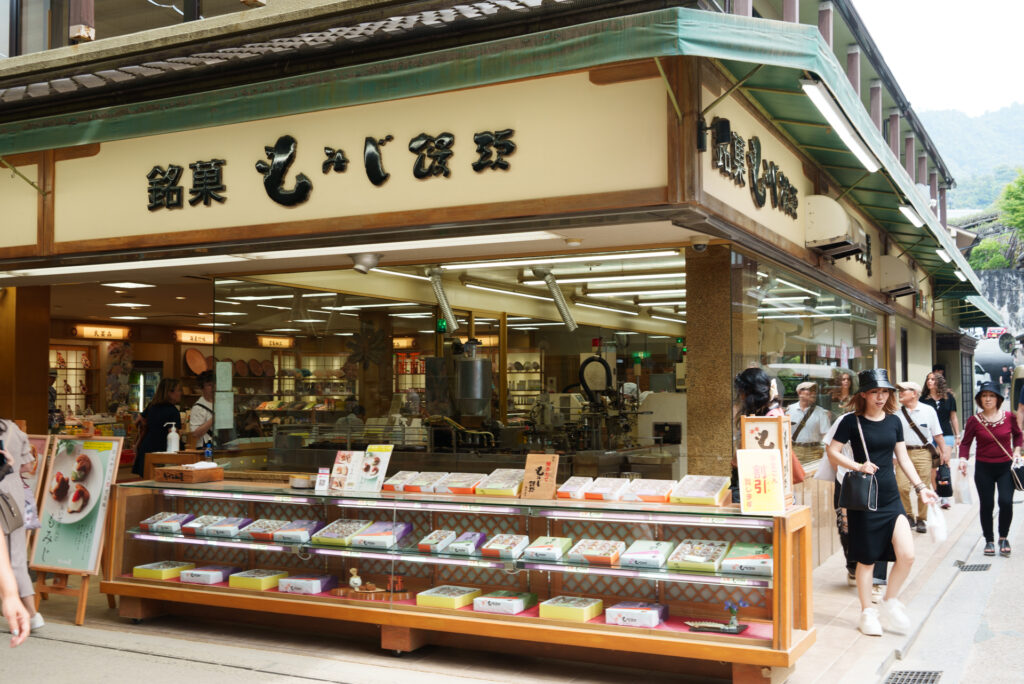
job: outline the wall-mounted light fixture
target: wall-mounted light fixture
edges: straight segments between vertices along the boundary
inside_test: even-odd
[[[924,221],[916,211],[909,205],[900,205],[899,210],[914,227],[921,227],[924,225]]]
[[[966,275],[959,269],[958,269],[954,271],[955,276],[962,282],[965,282],[967,279]]]
[[[377,266],[382,255],[381,253],[362,252],[348,255],[353,262],[353,269],[362,274],[366,274]]]
[[[943,262],[947,263],[951,263],[951,258],[949,254],[942,248],[937,248],[936,251],[937,255],[941,258]]]
[[[856,131],[826,86],[818,80],[800,80],[801,86],[809,98],[837,134],[870,174],[881,168],[881,164],[867,146]]]
[[[720,141],[726,141],[731,140],[731,125],[729,120],[724,118],[718,117],[712,120],[711,126],[708,126],[704,118],[702,116],[697,129],[697,150],[704,153],[707,149],[707,131],[714,131],[715,140]]]

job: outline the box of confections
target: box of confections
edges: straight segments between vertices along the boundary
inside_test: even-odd
[[[239,535],[241,538],[246,539],[269,541],[273,540],[273,533],[288,524],[290,522],[285,520],[265,519],[257,519],[240,530]]]
[[[253,519],[241,517],[227,517],[220,521],[204,528],[203,534],[207,536],[224,537],[237,537],[241,529],[251,523]]]
[[[150,531],[153,524],[177,514],[173,512],[159,512],[139,522],[139,528],[145,531]]]
[[[149,528],[152,532],[178,534],[182,532],[182,525],[192,520],[195,516],[190,513],[182,513],[173,515],[151,524]]]
[[[668,614],[667,606],[656,603],[632,602],[622,602],[608,608],[605,612],[605,620],[607,624],[638,627],[655,628],[665,620]]]
[[[474,494],[477,486],[481,483],[486,476],[478,473],[450,473],[435,485],[434,492],[442,494]]]
[[[583,499],[586,492],[594,481],[594,477],[574,476],[566,480],[557,490],[556,494],[557,498],[574,499]]]
[[[304,574],[302,575],[293,575],[279,580],[277,588],[279,592],[286,593],[315,595],[326,592],[337,585],[337,578],[332,575]]]
[[[272,533],[272,539],[277,542],[296,543],[304,543],[310,541],[313,534],[323,527],[323,523],[317,520],[297,520],[289,522]]]
[[[715,540],[691,539],[684,539],[670,555],[667,561],[668,568],[714,572],[718,571],[722,561],[730,546],[730,542]]]
[[[180,527],[183,534],[191,536],[200,535],[205,535],[207,527],[225,520],[225,516],[211,515],[204,515],[193,519]]]
[[[566,620],[577,622],[586,622],[600,615],[603,609],[603,603],[600,599],[568,596],[558,596],[539,603],[539,617]]]
[[[434,530],[418,542],[417,547],[419,551],[433,553],[438,553],[444,551],[448,546],[452,542],[457,538],[457,532],[450,530],[439,530]]]
[[[504,469],[500,468],[495,470],[476,486],[476,494],[487,496],[503,496],[518,497],[524,478],[524,471],[520,469]]]
[[[520,613],[537,603],[537,595],[532,593],[518,592],[500,590],[483,595],[473,599],[473,607],[474,611],[490,613],[512,615]]]
[[[260,590],[266,590],[276,587],[279,581],[284,578],[288,577],[288,573],[284,571],[268,569],[254,569],[232,574],[229,578],[229,587]]]
[[[406,471],[402,470],[395,473],[382,484],[382,491],[400,492],[404,490],[405,485],[420,474],[416,471]]]
[[[311,539],[313,543],[337,546],[350,546],[354,536],[370,526],[373,521],[352,519],[337,519],[314,534]]]
[[[747,542],[734,542],[724,557],[719,568],[721,572],[730,573],[770,576],[773,574],[773,545]]]
[[[568,552],[571,547],[573,542],[572,538],[566,537],[550,537],[546,536],[535,539],[523,552],[523,557],[530,560],[551,561],[558,561]]]
[[[412,531],[411,523],[404,522],[374,522],[368,527],[352,537],[351,546],[356,547],[383,549],[389,549],[399,544],[402,539]]]
[[[623,494],[630,484],[630,480],[622,478],[610,478],[602,477],[595,480],[586,490],[583,498],[590,500],[597,500],[616,501],[620,500]]]
[[[222,565],[207,565],[204,566],[183,570],[180,575],[180,582],[185,583],[202,584],[211,585],[221,583],[228,581],[229,576],[240,571],[238,567]]]
[[[191,562],[163,561],[133,567],[133,577],[140,578],[155,579],[159,579],[163,580],[167,579],[178,578],[183,570],[194,568],[195,564]]]
[[[627,567],[660,568],[664,566],[675,545],[671,542],[647,540],[637,540],[621,555],[619,562],[620,566]]]
[[[687,475],[673,488],[669,498],[671,503],[706,505],[720,506],[724,504],[729,492],[730,478],[725,476],[693,475]]]
[[[482,532],[465,532],[458,537],[447,546],[444,553],[463,555],[473,555],[477,553],[479,548],[483,545],[486,539],[486,534]]]
[[[431,493],[435,492],[436,485],[450,473],[444,472],[420,472],[409,480],[403,486],[403,491],[408,492]]]
[[[677,484],[677,480],[666,480],[644,479],[632,480],[622,496],[622,501],[639,501],[663,503],[668,501],[670,493]]]
[[[576,543],[569,551],[568,558],[569,562],[608,565],[617,563],[621,555],[626,549],[625,543],[621,541],[609,540],[583,539]]]
[[[471,604],[475,598],[481,595],[481,591],[475,588],[450,585],[443,585],[418,593],[416,597],[417,606],[439,607],[456,609]]]
[[[530,542],[529,536],[523,535],[497,534],[490,538],[481,548],[482,555],[504,559],[515,559],[519,557]]]

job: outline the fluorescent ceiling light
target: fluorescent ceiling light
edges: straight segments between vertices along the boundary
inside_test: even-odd
[[[921,227],[924,225],[924,221],[912,207],[908,205],[900,205],[899,210],[910,222],[914,227]]]
[[[198,326],[211,327],[228,327],[232,324],[228,323],[212,322],[205,323],[199,323]]]
[[[236,311],[222,311],[220,312],[213,312],[212,316],[213,315],[217,317],[224,316],[243,316],[248,315],[244,312]]]
[[[145,283],[141,283],[129,281],[123,282],[100,283],[102,286],[126,289],[134,289],[155,287],[155,285]]]
[[[419,330],[418,333],[423,334],[431,334],[437,332],[434,330]],[[345,335],[350,335],[353,333],[340,333],[338,334]]]
[[[776,281],[779,284],[803,291],[815,296],[820,296],[820,293],[814,291],[781,278],[777,278]]]
[[[301,329],[289,328],[274,328],[276,329],[271,329],[266,332],[301,332]]]
[[[530,320],[531,318],[532,317],[524,316],[509,316],[505,319],[509,321],[516,320]]]
[[[121,308],[134,309],[147,308],[151,305],[143,303],[123,302],[118,302],[114,303],[108,303],[107,306]]]
[[[639,333],[631,331],[616,331],[615,334],[618,335],[634,335],[639,334]]]
[[[652,335],[648,337],[651,339],[671,339],[671,337],[670,336],[662,335]]]
[[[373,273],[379,273],[425,281],[429,281],[429,277],[420,275],[390,270],[377,267],[373,269]]]
[[[241,302],[225,300],[215,299],[213,302],[228,305],[237,306],[241,306]]]
[[[516,326],[516,329],[521,330],[538,330],[539,328],[532,326]],[[561,325],[563,324],[558,324]]]
[[[507,327],[517,329],[523,329],[527,327],[556,326],[561,326],[565,324],[561,322],[530,322],[532,323],[510,325]]]
[[[282,294],[280,295],[255,295],[229,296],[228,299],[239,301],[263,301],[291,299],[296,295],[292,294]],[[336,296],[336,293],[330,292],[318,292],[314,293],[308,293],[300,294],[304,298],[315,298]]]
[[[759,313],[769,313],[788,312],[803,311],[807,307],[799,306],[797,307],[778,307],[758,308],[757,311]]]
[[[578,302],[574,302],[576,306],[592,309],[619,313],[634,316],[638,316],[638,312],[615,308],[614,307],[602,306]]]
[[[764,303],[776,303],[789,302],[802,301],[809,298],[806,296],[792,296],[790,297],[766,297],[761,300]]]
[[[962,282],[965,282],[967,279],[966,275],[959,269],[958,269],[954,271],[955,276]]]
[[[618,253],[581,256],[523,259],[502,261],[471,262],[467,263],[441,265],[444,270],[464,270],[484,268],[507,267],[553,264],[574,263],[631,259],[641,259],[674,256],[678,256],[678,250],[663,250],[654,252],[632,253]]]
[[[545,231],[533,231],[529,232],[446,238],[427,240],[417,240],[382,243],[370,243],[342,246],[246,253],[239,255],[240,258],[264,260],[341,255],[363,252],[384,252],[406,250],[421,250],[502,243],[560,239],[559,235]]]
[[[567,277],[555,274],[559,284],[589,283],[610,282],[621,282],[645,280],[668,279],[685,279],[685,273],[679,272],[672,273],[663,273],[605,276],[595,276]],[[544,281],[540,280],[528,280],[523,282],[524,285],[545,285]]]
[[[290,311],[291,307],[273,305],[263,304],[258,304],[255,306],[262,308]]]
[[[805,92],[834,130],[869,173],[873,173],[882,167],[874,155],[860,137],[824,84],[815,80],[800,80],[801,86]]]
[[[340,333],[335,333],[336,336],[353,336],[356,334],[352,332],[338,332]]]
[[[618,291],[592,291],[588,289],[586,293],[588,297],[638,296],[681,296],[686,294],[686,289],[656,289],[640,290]]]
[[[144,320],[148,318],[144,316],[136,316],[127,315],[123,316],[113,316],[109,318],[116,320]]]
[[[289,322],[298,323],[324,323],[327,321],[323,319],[293,319]]]
[[[686,320],[674,318],[654,315],[650,318],[665,321],[678,323],[685,324]]]
[[[941,258],[943,262],[947,263],[951,263],[951,258],[944,248],[937,248],[936,251],[937,255]]]
[[[668,306],[672,306],[679,305],[684,306],[688,303],[685,301],[667,301],[656,300],[652,301],[644,301],[638,302],[638,306],[645,307]]]
[[[463,283],[465,287],[473,289],[497,293],[522,297],[545,301],[553,301],[550,297],[537,295],[518,291],[502,289],[494,287],[483,286],[470,283]]]
[[[392,302],[390,303],[364,304],[356,305],[334,306],[324,306],[322,308],[332,311],[356,310],[368,308],[382,308],[397,307],[420,306],[427,306],[421,304],[410,302]]]
[[[190,266],[195,265],[210,265],[246,261],[244,257],[232,255],[212,255],[173,259],[155,259],[151,260],[107,263],[96,263],[71,266],[49,267],[8,271],[9,275],[14,277],[64,275],[103,272]]]
[[[246,281],[239,280],[229,279],[218,279],[214,282],[218,285],[238,284]]]
[[[414,319],[429,318],[433,317],[433,314],[428,312],[424,312],[422,313],[393,313],[387,314],[391,317],[395,317],[407,319]]]

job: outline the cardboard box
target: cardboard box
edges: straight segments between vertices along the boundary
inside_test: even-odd
[[[257,519],[239,531],[239,536],[244,539],[249,539],[265,541],[272,541],[274,532],[287,525],[289,521],[282,520],[262,519]]]
[[[323,593],[337,585],[337,579],[332,575],[295,575],[280,579],[278,585],[278,591],[284,593],[313,595]]]
[[[288,577],[288,573],[284,571],[265,569],[255,569],[233,574],[229,578],[229,586],[235,588],[239,588],[259,590],[265,590],[276,587],[281,579]]]
[[[630,602],[622,602],[605,610],[605,620],[607,624],[651,628],[655,628],[667,618],[668,614],[667,606],[656,603]]]
[[[573,542],[572,538],[566,537],[539,537],[530,544],[523,552],[523,557],[530,560],[543,561],[557,561],[561,559],[571,547]]]
[[[210,585],[222,583],[227,581],[230,575],[241,571],[241,569],[237,567],[221,565],[209,565],[205,566],[183,570],[180,575],[180,581],[184,583],[201,584]]]
[[[729,492],[730,477],[721,476],[694,475],[686,475],[673,489],[669,497],[670,503],[705,505],[717,506],[723,504]]]
[[[233,538],[239,535],[240,530],[252,522],[252,519],[240,517],[228,517],[217,523],[212,524],[204,529],[204,536],[223,537]]]
[[[173,512],[159,512],[139,522],[139,528],[145,531],[150,531],[153,524],[177,514]]]
[[[412,529],[411,524],[404,522],[393,523],[389,522],[375,522],[361,532],[352,537],[351,546],[356,547],[383,549],[389,549],[395,547]]]
[[[196,564],[189,562],[167,561],[163,561],[133,567],[133,577],[139,578],[156,579],[165,580],[179,577],[182,571],[194,568]]]
[[[667,502],[673,489],[677,484],[677,480],[638,479],[631,481],[622,497],[622,501],[639,501],[661,503]]]
[[[764,544],[745,542],[734,542],[722,560],[719,571],[725,573],[747,574],[771,577],[773,573],[773,546],[769,544]]]
[[[456,539],[457,533],[451,530],[434,530],[429,534],[418,542],[417,547],[419,551],[431,553],[436,553],[443,552],[450,543]]]
[[[436,493],[461,494],[475,494],[477,486],[483,481],[486,476],[482,474],[474,473],[449,473],[433,487]]]
[[[179,466],[166,466],[153,469],[153,481],[163,482],[196,483],[219,481],[224,480],[224,471],[222,467],[196,469]]]
[[[476,486],[476,494],[484,496],[501,496],[518,497],[524,478],[524,471],[520,469],[499,469],[495,470]]]
[[[505,559],[515,559],[519,557],[530,542],[529,537],[525,535],[518,535],[500,534],[494,536],[481,547],[481,552],[483,556]]]
[[[579,541],[569,552],[568,558],[570,562],[583,564],[610,565],[617,563],[621,555],[626,549],[625,543],[621,541],[609,540],[584,539]]]
[[[475,598],[481,595],[481,591],[475,588],[447,585],[443,585],[420,593],[416,597],[416,602],[418,606],[438,607],[456,609],[471,604]]]
[[[638,540],[631,545],[622,555],[619,562],[620,566],[627,567],[660,568],[664,566],[674,547],[674,543],[670,542],[646,540]]]
[[[297,520],[288,523],[271,534],[274,541],[286,543],[304,543],[309,542],[313,534],[323,527],[323,523],[317,520]]]
[[[708,572],[717,572],[730,545],[730,542],[715,540],[691,539],[684,539],[667,559],[667,566],[673,569],[692,570]]]
[[[591,477],[573,476],[560,486],[557,491],[557,498],[578,499],[583,499],[586,492],[593,483],[595,479]]]
[[[192,520],[195,516],[190,513],[182,513],[173,515],[151,524],[149,529],[154,532],[168,534],[180,534],[182,531],[182,525]]]
[[[583,498],[590,500],[597,500],[616,501],[621,499],[622,495],[630,484],[630,480],[622,478],[598,478],[587,488]]]
[[[312,543],[336,546],[350,546],[355,535],[363,531],[371,525],[373,521],[350,519],[339,519],[331,523],[314,534],[311,539]]]
[[[473,600],[473,610],[479,612],[510,615],[518,614],[531,607],[537,603],[537,595],[532,593],[506,591],[502,590],[489,593],[478,597]]]
[[[405,485],[420,474],[416,471],[398,471],[382,484],[382,490],[385,491],[399,492],[403,491]]]
[[[558,596],[541,603],[539,607],[539,615],[543,618],[559,619],[577,622],[586,622],[600,615],[603,610],[603,603],[600,599],[565,596]]]
[[[403,485],[403,492],[424,493],[433,493],[437,484],[444,478],[450,474],[446,472],[421,472]]]
[[[206,527],[226,520],[225,516],[211,515],[204,515],[194,519],[181,526],[182,533],[189,536],[206,535]]]
[[[472,555],[477,554],[479,549],[484,543],[486,539],[486,534],[481,532],[467,532],[462,534],[454,541],[449,544],[445,550],[445,553],[461,555]]]

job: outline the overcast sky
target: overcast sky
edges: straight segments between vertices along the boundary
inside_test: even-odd
[[[1007,106],[1015,102],[1024,102],[1024,80],[1018,67],[1024,42],[1024,0],[1001,0],[997,2],[973,3],[960,0],[853,0],[854,5],[914,110],[918,112],[941,109],[956,109],[975,116]]]

